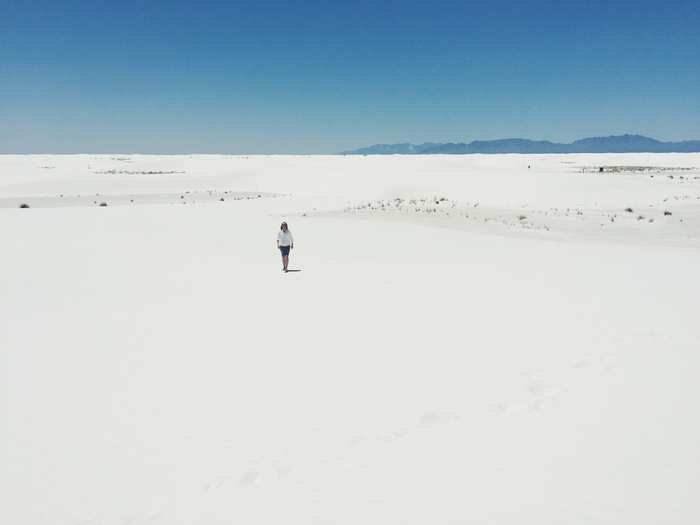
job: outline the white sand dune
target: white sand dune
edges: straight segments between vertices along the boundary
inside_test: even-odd
[[[0,293],[3,446],[0,521],[13,524],[429,524],[690,524],[700,521],[700,420],[697,416],[700,361],[700,154],[633,155],[363,156],[0,156],[0,231],[3,241]],[[282,275],[274,239],[281,219],[287,219],[297,241],[290,266],[302,272]]]

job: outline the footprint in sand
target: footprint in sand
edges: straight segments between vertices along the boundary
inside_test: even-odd
[[[259,472],[255,471],[256,470],[252,470],[244,473],[239,482],[240,486],[250,486],[254,485],[257,481],[259,477]]]
[[[437,425],[450,423],[458,420],[460,418],[453,414],[446,413],[442,413],[437,411],[427,411],[420,417],[419,424],[420,427],[425,428],[433,427]]]

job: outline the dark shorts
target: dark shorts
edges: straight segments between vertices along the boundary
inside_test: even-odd
[[[279,249],[281,253],[282,256],[288,256],[290,251],[290,246],[280,246]]]

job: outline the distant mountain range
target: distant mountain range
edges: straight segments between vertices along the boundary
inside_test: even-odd
[[[348,155],[426,154],[494,154],[511,153],[534,154],[557,153],[638,153],[651,152],[655,153],[678,152],[700,152],[700,140],[673,142],[665,142],[640,135],[624,135],[585,138],[569,143],[559,143],[547,141],[536,141],[518,138],[481,141],[473,141],[469,143],[434,143],[412,144],[408,143],[390,144],[379,144],[341,153]]]

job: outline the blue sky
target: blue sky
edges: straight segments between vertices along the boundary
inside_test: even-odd
[[[307,153],[330,153],[379,142],[468,141],[476,139],[515,137],[568,141],[586,136],[631,132],[644,134],[665,140],[700,139],[700,1],[658,1],[431,1],[241,1],[121,1],[0,0],[0,152]]]

